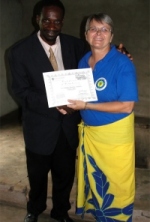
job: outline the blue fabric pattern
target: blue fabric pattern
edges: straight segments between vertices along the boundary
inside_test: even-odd
[[[115,196],[112,194],[108,193],[108,191],[110,184],[106,176],[96,164],[95,160],[91,156],[87,154],[87,158],[89,162],[95,170],[92,174],[93,177],[95,181],[97,194],[102,198],[102,203],[101,207],[95,195],[91,189],[90,191],[89,179],[88,180],[87,169],[86,159],[85,156],[84,145],[82,145],[82,150],[84,157],[84,161],[83,165],[84,169],[85,192],[85,202],[84,206],[86,205],[86,202],[91,203],[89,204],[93,205],[94,209],[92,208],[87,210],[86,211],[84,207],[83,208],[79,208],[77,209],[77,213],[82,213],[83,218],[85,213],[90,213],[93,215],[97,222],[132,222],[132,220],[133,204],[131,204],[121,209],[122,208],[111,208],[111,204],[113,203]],[[121,215],[119,214],[123,214],[129,216],[129,217],[127,221],[121,221],[114,218],[114,216]],[[88,200],[88,196],[89,192],[91,192],[92,196],[92,198]]]

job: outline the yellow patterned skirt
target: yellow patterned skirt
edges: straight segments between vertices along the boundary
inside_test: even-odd
[[[134,139],[134,114],[132,113],[127,117],[114,123],[102,126],[95,127],[91,126],[87,126],[82,122],[79,126],[79,135],[80,139],[78,151],[77,172],[77,203],[76,214],[80,214],[83,217],[85,213],[91,213],[97,222],[132,222],[133,205],[135,192],[135,162]]]

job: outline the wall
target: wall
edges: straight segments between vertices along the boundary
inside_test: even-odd
[[[77,0],[63,0],[66,9],[65,24],[64,22],[63,32],[79,37],[81,35],[80,28],[82,28],[81,22],[84,18],[86,16],[94,12],[105,12],[111,16],[115,24],[115,32],[114,43],[118,44],[122,42],[130,53],[132,54],[137,71],[137,75],[139,88],[139,97],[140,101],[135,105],[135,115],[143,117],[150,117],[150,93],[149,82],[150,84],[149,53],[149,0],[81,0],[83,1]],[[9,71],[7,57],[7,51],[12,44],[29,34],[33,31],[33,27],[31,23],[32,9],[36,1],[34,0],[0,0],[1,8],[0,28],[1,26],[0,35],[1,38],[0,51],[0,117],[16,109],[17,105],[10,95],[9,93],[11,80],[9,76]]]

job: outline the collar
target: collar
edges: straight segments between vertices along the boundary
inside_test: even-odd
[[[51,46],[42,39],[40,35],[40,29],[37,33],[37,36],[42,45],[45,50],[45,51],[49,52],[49,51],[50,46],[55,53],[56,48],[60,45],[60,38],[61,37],[57,36],[55,44]]]

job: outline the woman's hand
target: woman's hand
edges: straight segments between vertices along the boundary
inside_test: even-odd
[[[86,108],[86,105],[87,103],[83,101],[79,100],[68,100],[69,103],[71,103],[67,105],[68,107],[73,109],[76,110],[82,110]]]

